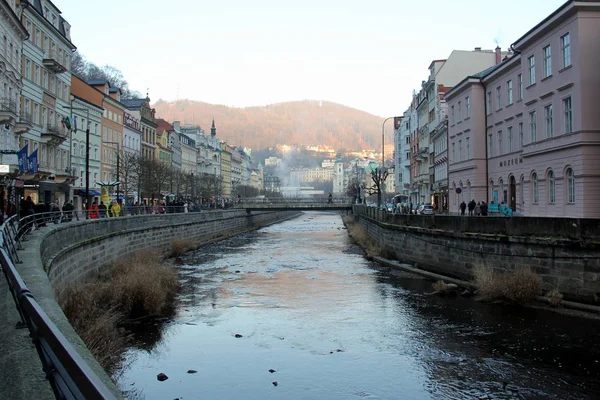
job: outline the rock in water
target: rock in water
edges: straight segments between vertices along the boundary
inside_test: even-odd
[[[277,371],[273,369],[269,369],[269,372],[272,373],[276,372]]]
[[[197,373],[197,371],[192,369],[191,369],[186,372],[189,374],[193,374]]]
[[[273,381],[272,383],[274,386],[278,386],[278,382],[277,381]]]
[[[168,378],[168,376],[162,372],[157,375],[157,380],[162,382],[163,381],[167,380]]]
[[[244,336],[240,334],[235,334],[235,337],[237,338],[241,338]]]

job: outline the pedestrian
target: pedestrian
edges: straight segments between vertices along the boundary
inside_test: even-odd
[[[111,206],[112,217],[119,217],[120,215],[121,208],[119,203],[117,201],[113,201],[112,208]]]
[[[89,214],[89,218],[92,219],[97,219],[99,216],[99,209],[98,205],[95,200],[90,207]]]
[[[475,207],[475,214],[476,216],[480,216],[481,214],[481,202],[477,202],[477,203]]]
[[[465,215],[465,211],[467,207],[466,203],[463,200],[462,203],[460,205],[460,215],[463,216]]]
[[[332,201],[332,195],[330,191],[328,198],[328,203],[330,203],[331,205]]]
[[[473,216],[474,215],[474,211],[476,204],[475,200],[473,198],[468,204],[468,214],[469,216]]]
[[[103,201],[101,201],[99,207],[98,205],[99,213],[100,218],[105,218],[107,215],[107,208]]]

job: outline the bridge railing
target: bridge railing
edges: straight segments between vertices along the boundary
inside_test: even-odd
[[[330,203],[337,204],[352,204],[354,198],[350,197],[332,197],[331,200],[327,197],[319,198],[295,197],[276,197],[272,198],[244,198],[236,199],[235,202],[236,207],[241,205],[248,204],[326,204]]]
[[[115,399],[114,395],[101,380],[91,369],[46,313],[35,299],[16,269],[15,264],[20,262],[17,252],[21,239],[28,231],[23,228],[15,215],[0,226],[0,266],[6,280],[21,320],[17,323],[17,327],[27,327],[42,363],[42,367],[57,399]]]

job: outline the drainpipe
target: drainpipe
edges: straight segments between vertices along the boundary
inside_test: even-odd
[[[484,132],[485,154],[486,164],[485,168],[486,184],[486,203],[489,204],[489,161],[488,156],[489,158],[489,153],[487,141],[487,123],[488,119],[487,100],[487,89],[484,83],[482,78],[479,78],[481,84],[482,84],[484,92]]]

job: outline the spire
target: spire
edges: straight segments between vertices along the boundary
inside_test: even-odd
[[[211,131],[211,136],[214,137],[216,136],[216,130],[214,118],[213,118],[212,122]]]

